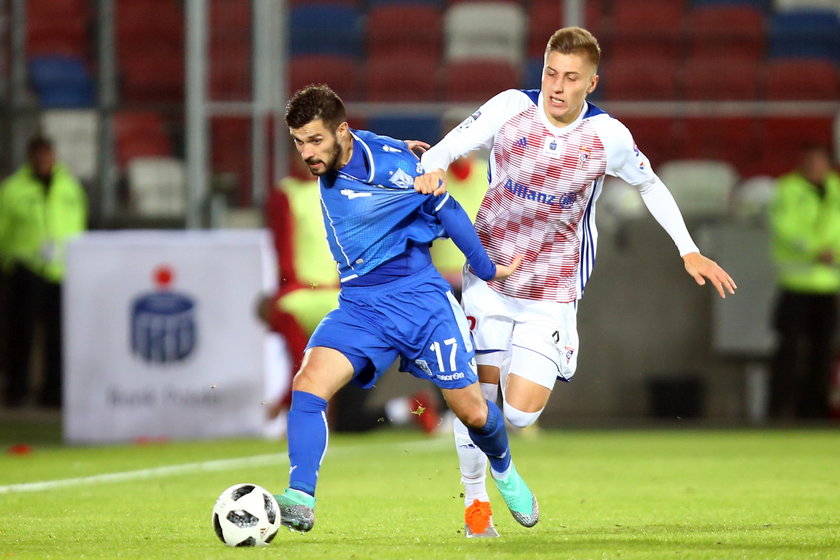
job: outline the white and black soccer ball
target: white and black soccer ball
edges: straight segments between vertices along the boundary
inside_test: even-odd
[[[263,488],[255,484],[245,483],[233,485],[222,492],[214,505],[212,519],[215,532],[221,541],[230,547],[266,546],[275,538],[280,526],[280,509],[273,495]]]

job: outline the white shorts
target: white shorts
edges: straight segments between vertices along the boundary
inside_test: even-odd
[[[502,367],[503,362],[511,361],[508,371],[552,390],[557,378],[568,382],[574,375],[577,363],[579,342],[576,324],[576,302],[565,303],[517,298],[504,295],[493,290],[483,281],[466,269],[463,276],[462,303],[475,339],[477,363]]]

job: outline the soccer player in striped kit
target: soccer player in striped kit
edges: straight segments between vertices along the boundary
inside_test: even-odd
[[[503,281],[482,281],[466,266],[464,274],[462,303],[475,335],[480,384],[487,400],[495,401],[501,382],[505,417],[514,426],[525,427],[534,423],[546,405],[557,379],[568,382],[574,374],[578,356],[576,306],[594,265],[597,237],[593,207],[602,189],[605,175],[616,176],[637,187],[649,211],[675,242],[687,271],[700,286],[710,281],[722,297],[736,289],[733,279],[718,265],[701,254],[691,238],[676,203],[622,123],[585,100],[597,86],[600,48],[595,37],[583,28],[571,27],[557,30],[548,41],[540,90],[507,90],[490,99],[421,158],[426,174],[415,181],[417,191],[443,193],[444,171],[451,162],[478,148],[491,149],[489,186],[474,225],[492,260],[502,263],[519,253],[525,258],[515,273]],[[486,460],[469,440],[463,426],[456,422],[455,437],[465,491],[466,536],[496,536],[485,481]]]

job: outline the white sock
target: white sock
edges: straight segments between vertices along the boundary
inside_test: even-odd
[[[498,393],[499,385],[497,384],[479,382],[480,388],[483,395],[487,400],[491,402],[496,403],[498,397]]]
[[[475,499],[485,502],[489,502],[489,497],[485,485],[487,461],[486,455],[472,442],[466,427],[457,417],[453,424],[453,428],[461,475],[461,480],[465,488],[464,502],[466,507],[472,504]]]
[[[504,415],[508,422],[515,427],[520,428],[524,428],[533,424],[538,418],[540,416],[543,409],[535,412],[524,412],[512,406],[508,403],[504,401]]]
[[[384,407],[386,415],[391,422],[396,425],[401,425],[408,424],[411,419],[411,404],[406,396],[391,399],[386,402]]]

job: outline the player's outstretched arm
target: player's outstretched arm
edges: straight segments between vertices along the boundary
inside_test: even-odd
[[[737,287],[732,277],[714,261],[704,256],[698,252],[691,252],[683,256],[684,264],[686,270],[695,280],[698,285],[705,285],[706,279],[710,280],[722,299],[726,299],[726,292],[733,295]]]
[[[510,266],[503,266],[496,263],[496,274],[493,280],[502,280],[512,275],[515,271],[520,265],[524,256],[516,254]]]
[[[438,196],[446,193],[446,172],[442,169],[436,169],[415,177],[414,184],[415,190],[423,194],[432,194]]]

